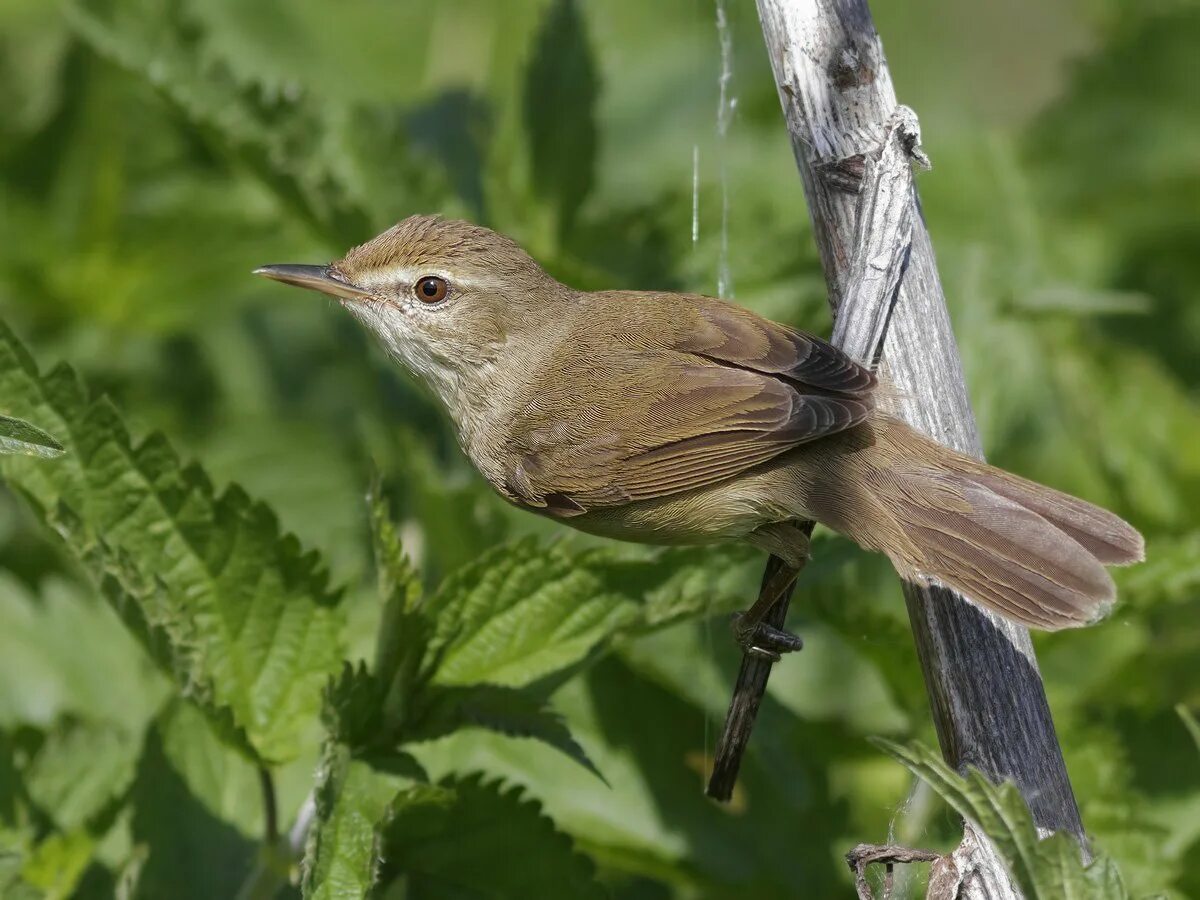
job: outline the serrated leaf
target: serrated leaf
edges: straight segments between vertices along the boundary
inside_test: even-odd
[[[354,750],[391,745],[398,737],[397,732],[401,723],[387,720],[383,712],[383,700],[386,690],[386,685],[360,662],[356,667],[347,661],[337,678],[331,678],[324,693],[322,716],[326,729],[333,740]]]
[[[524,115],[535,192],[554,206],[560,234],[569,231],[594,181],[597,151],[595,108],[598,91],[598,77],[587,37],[584,19],[576,0],[555,0],[547,8],[525,76]]]
[[[22,420],[0,415],[0,454],[19,454],[44,458],[54,458],[62,455],[65,449],[55,439],[45,432]]]
[[[10,456],[0,470],[57,521],[71,548],[109,588],[116,582],[147,625],[140,635],[161,662],[166,656],[180,685],[221,720],[223,708],[260,758],[275,761],[291,758],[299,749],[300,732],[320,707],[320,688],[341,663],[338,600],[315,552],[305,552],[294,537],[282,533],[272,512],[235,487],[218,495],[199,466],[184,466],[166,440],[158,434],[135,446],[116,411],[105,400],[89,400],[70,369],[60,368],[43,377],[9,329],[0,325],[0,394],[16,414],[62,435],[69,454],[52,467]],[[57,513],[65,508],[74,514],[68,527]]]
[[[606,893],[593,878],[593,865],[575,851],[569,838],[557,830],[553,822],[542,814],[539,805],[523,798],[521,790],[477,777],[446,779],[436,786],[420,785],[403,790],[392,803],[389,820],[382,830],[380,849],[382,860],[375,896],[380,896],[402,878],[411,899],[440,896],[527,898],[601,898]]]
[[[308,839],[303,866],[302,892],[306,900],[355,900],[366,897],[374,883],[378,864],[378,832],[388,813],[391,801],[401,787],[411,783],[411,778],[384,771],[355,756],[347,745],[332,740],[326,743],[318,773],[315,797],[317,817]]]
[[[427,702],[431,707],[416,729],[407,736],[412,740],[428,740],[443,736],[466,726],[482,727],[510,737],[537,739],[562,752],[604,781],[603,776],[578,742],[574,739],[562,718],[550,709],[545,698],[532,689],[521,689],[487,684],[465,687],[432,687]]]
[[[497,684],[516,688],[544,680],[558,681],[614,637],[661,626],[687,616],[733,609],[746,601],[738,594],[750,572],[749,555],[736,550],[687,548],[666,550],[630,547],[576,551],[530,538],[496,548],[447,578],[422,609],[435,624],[424,666],[433,682],[444,685]]]
[[[1085,867],[1077,844],[1066,834],[1056,834],[1039,840],[1033,818],[1017,787],[1011,783],[993,784],[978,769],[970,768],[965,778],[952,770],[935,751],[919,744],[905,746],[881,739],[874,739],[874,743],[927,783],[956,811],[979,826],[996,847],[1024,896],[1030,900],[1059,900],[1064,897],[1086,897],[1090,900],[1127,900],[1129,895],[1114,866],[1102,857]]]
[[[557,546],[546,547],[531,539],[493,549],[479,561],[451,575],[428,601],[424,612],[435,622],[435,631],[426,654],[426,668],[436,683],[448,685],[487,683],[519,687],[560,672],[581,661],[603,640],[638,619],[639,611],[634,599],[609,589],[597,567],[585,566]]]

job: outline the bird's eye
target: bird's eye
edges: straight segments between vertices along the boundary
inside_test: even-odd
[[[419,279],[415,286],[416,297],[421,301],[428,304],[436,304],[445,299],[448,291],[448,285],[444,279],[434,276],[426,276]]]

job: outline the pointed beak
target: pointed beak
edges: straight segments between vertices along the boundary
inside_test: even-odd
[[[280,264],[263,266],[254,270],[252,274],[259,275],[287,284],[318,291],[336,297],[353,300],[370,300],[375,298],[371,293],[349,282],[329,266]]]

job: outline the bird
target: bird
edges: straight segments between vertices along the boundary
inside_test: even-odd
[[[327,265],[267,265],[255,274],[332,296],[378,339],[387,353],[427,386],[449,415],[463,451],[497,494],[516,506],[594,535],[652,544],[746,543],[777,556],[794,572],[805,563],[810,545],[803,521],[814,520],[866,549],[885,554],[903,579],[945,584],[974,602],[1024,626],[1050,631],[1092,624],[1115,603],[1116,588],[1107,568],[1142,561],[1145,543],[1137,530],[1108,510],[947,448],[889,413],[885,387],[874,372],[817,336],[771,321],[731,302],[698,294],[630,290],[578,291],[558,281],[511,238],[469,222],[422,215],[407,218]],[[772,598],[736,633],[770,659],[795,646],[760,621]]]

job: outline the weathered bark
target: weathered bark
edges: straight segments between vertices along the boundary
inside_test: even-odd
[[[883,50],[865,0],[756,0],[763,31],[807,200],[836,318],[835,336],[847,350],[869,360],[864,351],[884,331],[881,369],[898,390],[897,413],[910,424],[950,446],[981,457],[981,449],[931,245],[914,188],[908,182],[899,196],[882,189],[875,204],[898,204],[911,217],[911,248],[896,302],[890,312],[877,304],[887,290],[864,290],[861,281],[888,277],[868,252],[855,272],[856,248],[870,243],[858,230],[859,195],[851,189],[864,159],[878,153],[898,106]],[[1056,737],[1028,631],[970,603],[946,588],[905,584],[905,597],[943,754],[954,767],[975,766],[995,780],[1012,779],[1020,789],[1041,829],[1071,833],[1084,845],[1083,828]],[[962,896],[1014,897],[1012,886],[985,846],[969,829],[955,860],[964,876]]]

